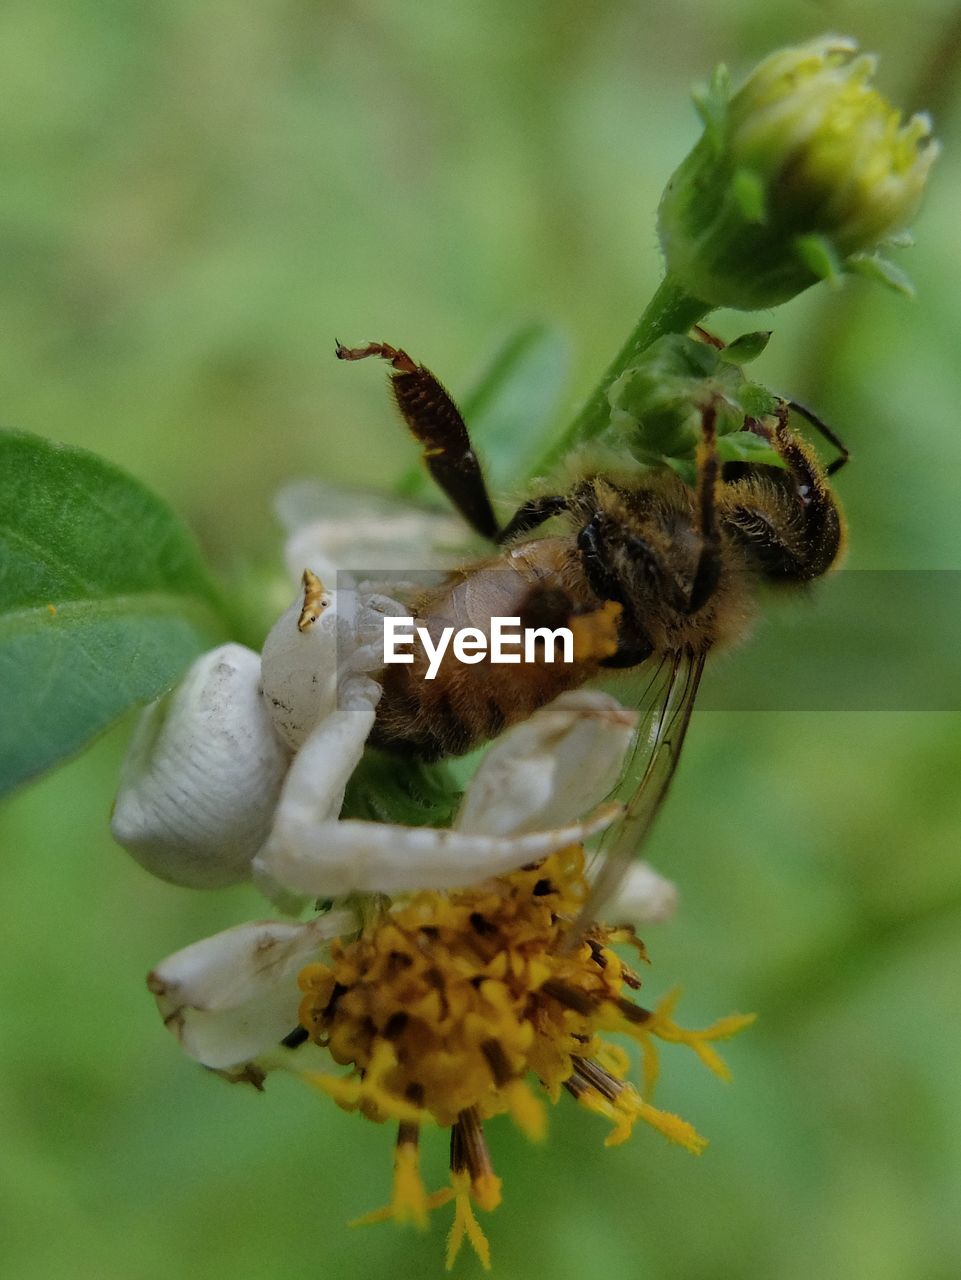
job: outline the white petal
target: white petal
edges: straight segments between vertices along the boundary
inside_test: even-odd
[[[221,1069],[243,1064],[274,1046],[298,1024],[299,991],[295,975],[315,956],[325,941],[357,929],[356,917],[349,911],[336,911],[304,924],[265,921],[243,924],[195,943],[165,959],[148,976],[148,986],[155,996],[163,1019],[189,1055],[209,1067]]]
[[[606,827],[622,813],[622,807],[612,803],[580,823],[513,836],[497,836],[426,827],[415,828],[355,820],[331,821],[275,829],[263,853],[255,862],[291,890],[322,897],[339,897],[354,891],[392,894],[423,889],[446,889],[466,886],[494,875],[505,874],[568,845],[579,843]]]
[[[176,690],[143,711],[129,749],[110,827],[115,838],[153,875],[189,887],[218,887],[248,878],[250,860],[267,836],[290,756],[274,732],[260,693],[260,659],[253,651],[230,643],[198,658]]]
[[[604,910],[605,917],[610,920],[637,924],[660,923],[672,918],[677,906],[678,892],[675,884],[661,875],[645,862],[636,862],[631,864],[620,886],[609,904]]]
[[[631,742],[636,716],[613,698],[598,691],[582,690],[564,693],[523,722],[511,728],[491,746],[470,783],[454,823],[455,829],[480,834],[505,835],[564,825],[596,806],[615,786]]]

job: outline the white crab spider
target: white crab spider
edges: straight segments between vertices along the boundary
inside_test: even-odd
[[[333,898],[351,889],[395,893],[410,889],[455,887],[507,871],[599,830],[618,812],[609,805],[584,818],[610,791],[630,739],[633,715],[606,695],[585,690],[563,696],[493,743],[469,784],[451,830],[338,820],[346,784],[361,755],[376,712],[383,615],[394,607],[386,598],[352,588],[324,594],[310,575],[310,589],[299,595],[269,634],[262,656],[240,645],[226,645],[198,659],[175,692],[144,712],[129,753],[113,819],[114,834],[151,873],[180,884],[201,887],[229,884],[256,875],[259,885],[282,909],[297,909],[303,892]],[[268,1052],[296,1023],[298,996],[294,975],[334,937],[351,933],[361,923],[349,903],[306,922],[261,921],[241,924],[180,950],[157,966],[148,979],[162,1016],[189,1055],[208,1066],[229,1073]],[[674,907],[674,887],[650,868],[639,864],[614,910],[638,923],[666,918]],[[317,545],[301,530],[297,547],[330,572],[324,525]],[[370,564],[383,566],[379,519],[369,523]]]
[[[287,906],[291,893],[337,898],[353,891],[395,893],[424,888],[453,888],[508,871],[589,836],[614,819],[616,805],[588,815],[614,785],[631,737],[634,716],[606,694],[588,691],[568,693],[504,735],[488,752],[471,783],[451,830],[338,820],[347,783],[358,763],[374,721],[381,686],[369,675],[381,662],[378,641],[388,600],[354,592],[324,593],[314,575],[306,574],[307,589],[282,616],[267,638],[262,657],[233,644],[199,658],[167,705],[148,708],[135,736],[113,815],[113,834],[145,867],[163,878],[196,887],[228,884],[254,875],[270,897]]]
[[[196,659],[177,689],[145,710],[134,732],[112,818],[112,834],[148,870],[160,878],[191,887],[217,887],[250,878],[251,861],[270,833],[285,776],[298,748],[336,708],[341,694],[353,698],[353,690],[368,687],[373,698],[378,690],[365,674],[380,664],[374,641],[382,629],[383,613],[394,606],[387,599],[353,592],[325,592],[316,576],[305,573],[305,592],[288,608],[268,636],[262,656],[239,644],[226,644]]]

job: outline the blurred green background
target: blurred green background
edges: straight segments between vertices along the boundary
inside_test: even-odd
[[[932,107],[945,149],[905,264],[919,286],[916,304],[855,282],[838,298],[821,287],[780,311],[757,376],[813,404],[848,437],[857,458],[837,483],[851,522],[851,568],[961,569],[961,471],[958,247],[961,12],[946,0],[895,3],[509,1],[266,0],[245,7],[216,0],[7,0],[0,11],[0,70],[7,109],[0,137],[0,400],[3,422],[93,448],[146,480],[186,517],[221,570],[280,563],[271,495],[294,474],[389,486],[408,468],[413,451],[388,410],[381,377],[334,363],[333,338],[401,342],[462,393],[504,334],[532,318],[561,325],[571,344],[573,371],[558,420],[574,409],[639,312],[659,277],[653,210],[664,182],[697,133],[686,90],[721,57],[741,70],[775,45],[836,28],[882,53],[881,86],[900,103]],[[691,1119],[713,1142],[699,1162],[642,1128],[625,1148],[603,1150],[604,1125],[570,1105],[554,1111],[549,1145],[530,1147],[503,1121],[489,1133],[506,1205],[486,1221],[498,1276],[939,1280],[961,1275],[961,723],[956,713],[698,712],[679,779],[649,854],[684,890],[677,922],[649,932],[651,998],[683,982],[682,1016],[696,1023],[735,1008],[758,1010],[757,1026],[728,1047],[735,1083],[724,1088],[681,1051],[667,1052],[659,1102]],[[426,1237],[385,1226],[349,1232],[344,1221],[386,1200],[392,1136],[279,1079],[261,1096],[224,1085],[189,1062],[162,1028],[142,979],[155,960],[202,935],[265,911],[252,890],[194,894],[152,881],[109,842],[106,822],[128,725],[70,765],[15,797],[0,814],[3,961],[0,967],[0,1266],[19,1280],[440,1274],[445,1214]],[[789,687],[805,620],[795,609],[797,629],[762,630],[741,669],[775,670]],[[830,632],[805,650],[805,680],[833,667]],[[444,1140],[436,1134],[425,1163],[432,1186],[444,1179]],[[723,316],[715,326],[729,336],[755,321]]]

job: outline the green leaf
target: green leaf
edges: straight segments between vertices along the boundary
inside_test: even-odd
[[[828,281],[832,287],[839,287],[842,281],[842,266],[832,243],[827,237],[817,234],[811,234],[795,238],[794,244],[798,257],[811,272],[819,278]]]
[[[74,753],[129,707],[153,699],[173,684],[196,654],[227,637],[223,609],[192,538],[164,503],[138,482],[97,456],[25,433],[0,431],[0,795]]]
[[[721,151],[727,120],[728,106],[730,95],[730,75],[727,67],[722,63],[715,67],[709,84],[694,86],[691,96],[697,112],[704,126],[705,136],[714,150]]]
[[[906,297],[911,298],[915,297],[915,290],[911,279],[900,267],[877,254],[855,254],[848,258],[845,265],[847,269],[883,285]]]
[[[717,353],[721,360],[740,366],[755,360],[766,348],[772,335],[771,331],[756,331],[740,335]]]
[[[566,387],[570,358],[566,340],[555,330],[542,324],[530,324],[509,335],[490,359],[469,393],[458,401],[493,494],[515,495],[519,480],[530,472],[544,449],[554,422],[555,414]],[[400,487],[402,495],[418,499],[430,499],[437,492],[421,466],[416,466],[404,479]]]
[[[780,399],[761,384],[746,382],[737,389],[737,399],[745,415],[754,418],[762,418],[772,414],[776,411]]]
[[[785,464],[783,459],[767,440],[749,431],[740,431],[717,439],[717,452],[719,459],[723,462],[737,461],[758,464],[763,464],[783,468]]]
[[[734,199],[745,218],[751,223],[762,224],[766,221],[766,189],[763,181],[757,173],[749,169],[743,168],[737,170],[732,177],[731,190]]]
[[[516,488],[520,477],[526,476],[541,452],[554,425],[556,412],[566,390],[570,361],[568,342],[558,330],[542,324],[532,324],[513,333],[499,349],[465,401],[464,410],[492,487],[495,491]]]
[[[460,801],[462,790],[446,762],[427,764],[413,759],[368,748],[348,784],[341,817],[414,826],[448,827]]]

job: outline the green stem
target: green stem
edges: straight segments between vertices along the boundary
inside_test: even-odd
[[[608,425],[610,414],[607,392],[614,380],[636,360],[637,356],[659,338],[668,333],[685,333],[712,309],[708,304],[690,296],[668,276],[666,276],[623,347],[578,415],[563,434],[554,442],[539,461],[533,473],[538,476],[546,474],[568,453],[579,444],[596,436]]]

